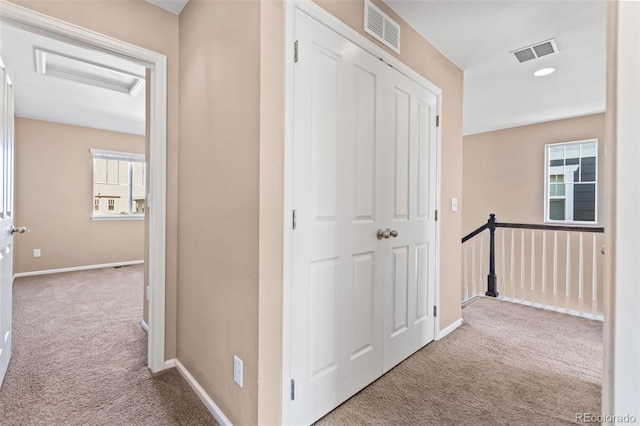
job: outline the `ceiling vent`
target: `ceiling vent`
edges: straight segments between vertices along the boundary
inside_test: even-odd
[[[515,55],[516,59],[521,63],[548,55],[558,53],[558,48],[555,39],[551,39],[546,41],[511,52]]]
[[[141,92],[145,85],[145,76],[139,75],[98,63],[41,48],[34,47],[35,59],[35,64],[36,72],[41,75],[48,75],[64,79],[78,83],[86,84],[122,93],[125,93],[135,97]]]
[[[382,43],[390,48],[395,52],[400,53],[400,25],[394,21],[380,9],[368,0],[364,1],[364,30]]]

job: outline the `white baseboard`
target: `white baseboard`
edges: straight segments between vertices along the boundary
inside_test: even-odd
[[[163,371],[164,370],[177,367],[176,366],[176,360],[174,357],[173,359],[167,360],[165,362],[164,367]]]
[[[173,359],[165,362],[165,366],[170,363],[172,363],[178,371],[196,393],[200,399],[221,426],[232,426],[232,424],[219,407],[215,403],[206,392],[189,372],[183,364],[177,359]]]
[[[439,340],[445,337],[456,329],[461,325],[463,321],[462,319],[458,319],[448,326],[440,331],[437,336],[436,340]]]
[[[134,261],[128,261],[103,264],[89,265],[56,269],[44,270],[19,273],[14,274],[13,279],[21,277],[43,275],[78,271],[94,269],[107,268],[113,267],[134,265],[139,264],[143,264],[145,260],[138,260]]]
[[[147,323],[143,320],[141,320],[140,323],[141,326],[144,331],[148,333],[148,327]]]
[[[596,315],[575,310],[571,310],[554,306],[531,302],[513,298],[499,296],[497,300],[538,308],[570,315],[599,321],[604,321],[604,315]]]

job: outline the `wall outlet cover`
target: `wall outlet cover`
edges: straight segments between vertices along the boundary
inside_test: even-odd
[[[243,385],[243,361],[238,357],[234,355],[234,380],[242,389]]]

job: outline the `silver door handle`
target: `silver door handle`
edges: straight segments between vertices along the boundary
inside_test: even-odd
[[[387,228],[386,230],[378,229],[376,235],[379,240],[383,239],[383,238],[387,239],[391,237],[392,237],[394,238],[398,236],[398,231],[394,229],[394,230]]]
[[[387,239],[389,238],[391,234],[391,231],[388,227],[386,230],[378,229],[376,235],[379,240],[383,239],[383,238]]]
[[[17,227],[12,227],[10,231],[10,232],[12,236],[15,232],[16,233],[22,234],[26,232],[28,230],[24,227],[20,227],[16,228]]]

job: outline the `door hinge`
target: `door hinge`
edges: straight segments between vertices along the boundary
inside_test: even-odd
[[[292,229],[294,229],[295,230],[297,226],[297,211],[294,209],[292,213]]]
[[[440,125],[440,117],[438,114],[436,117],[436,127],[439,127]]]
[[[291,379],[290,392],[290,398],[292,401],[295,400],[295,383],[294,379]]]
[[[437,306],[434,305],[434,317],[437,317]]]
[[[297,63],[298,61],[299,56],[298,55],[298,41],[297,39],[294,43],[294,63]]]
[[[435,221],[438,221],[438,210],[435,210]]]

